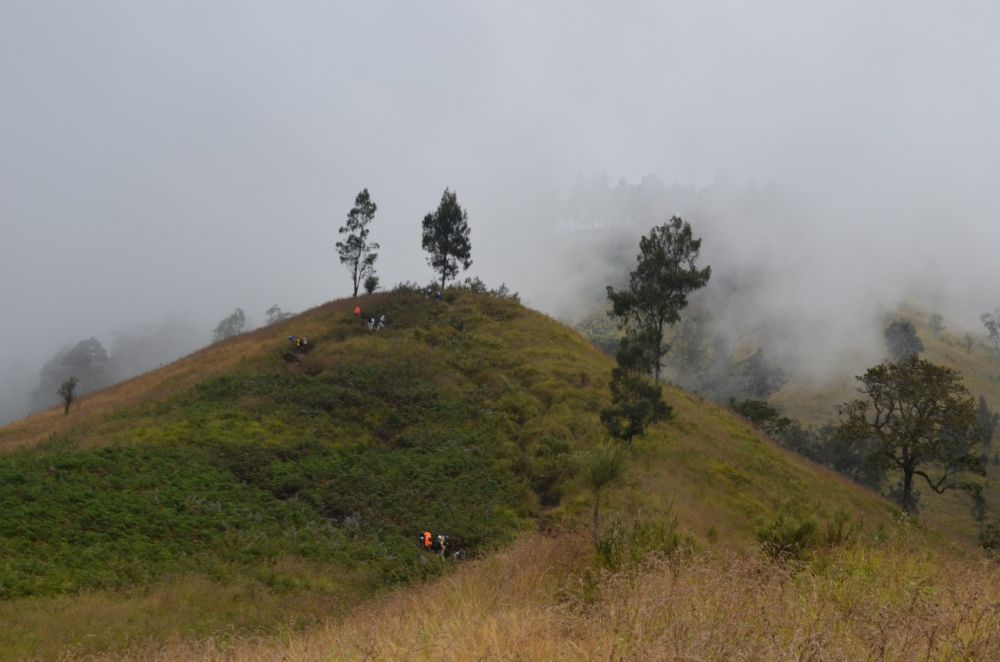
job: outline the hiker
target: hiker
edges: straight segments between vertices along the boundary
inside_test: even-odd
[[[354,308],[353,313],[356,318],[361,318],[362,316],[362,310],[359,304]]]
[[[296,343],[297,337],[294,335],[290,335],[288,338],[289,343],[293,345]]]
[[[424,531],[421,537],[422,547],[427,551],[431,551],[433,546],[433,537],[430,531]]]
[[[381,314],[378,319],[376,330],[379,330],[384,328],[386,323],[386,319],[385,314]]]
[[[448,540],[447,536],[443,534],[439,534],[434,542],[433,550],[441,556],[441,558],[444,558],[446,554]]]
[[[434,297],[436,302],[440,302],[442,299],[442,294],[440,290],[437,290]]]
[[[304,336],[301,339],[301,344],[303,348],[307,348],[309,341],[308,337]]]
[[[368,324],[368,328],[371,332],[374,328],[376,323],[376,319],[374,316],[369,319]]]

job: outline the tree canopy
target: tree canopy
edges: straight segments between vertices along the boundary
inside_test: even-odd
[[[445,189],[438,207],[435,211],[426,215],[422,223],[422,248],[429,253],[428,264],[441,275],[441,289],[445,287],[447,281],[457,276],[460,266],[464,271],[472,265],[470,235],[466,211],[462,209],[457,200],[457,195],[452,191]]]
[[[979,493],[979,484],[968,480],[970,474],[984,474],[978,447],[981,439],[974,401],[962,384],[959,372],[912,355],[900,362],[889,362],[876,365],[857,378],[861,384],[859,390],[865,397],[841,405],[842,422],[837,435],[845,441],[863,440],[872,442],[869,461],[900,472],[901,480],[897,492],[901,507],[907,512],[915,512],[918,501],[913,478],[920,477],[936,494],[955,488],[966,490],[975,498]]]
[[[612,372],[610,387],[612,398],[612,406],[601,411],[601,420],[611,435],[630,445],[635,436],[640,434],[651,424],[670,417],[672,410],[662,399],[661,387],[650,382],[647,377],[618,366]]]

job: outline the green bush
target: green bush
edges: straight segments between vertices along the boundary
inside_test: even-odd
[[[758,528],[757,535],[763,549],[768,555],[777,560],[804,560],[819,543],[819,526],[815,516],[809,515],[801,518],[781,513],[778,517],[764,523]]]
[[[672,512],[665,517],[654,519],[641,512],[629,519],[618,514],[612,517],[600,538],[597,550],[601,564],[612,571],[640,563],[643,559],[652,554],[664,556],[671,556],[684,549],[689,549],[693,544],[690,538],[680,533],[676,514]]]

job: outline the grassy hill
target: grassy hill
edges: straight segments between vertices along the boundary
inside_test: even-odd
[[[423,528],[446,532],[473,556],[482,556],[534,531],[577,530],[586,519],[591,500],[573,478],[574,456],[603,437],[597,413],[606,403],[611,359],[565,326],[505,298],[455,289],[438,304],[408,290],[360,299],[363,309],[385,312],[391,324],[375,334],[352,315],[353,301],[333,302],[279,323],[207,348],[160,370],[82,398],[66,418],[55,409],[0,429],[0,650],[12,657],[123,651],[156,642],[230,632],[265,633],[304,627],[347,612],[388,587],[440,574],[451,566],[419,551],[414,539]],[[893,528],[894,509],[882,499],[774,445],[723,408],[670,387],[665,393],[675,416],[635,441],[628,478],[608,495],[607,511],[664,523],[676,516],[695,548],[725,550],[753,549],[758,528],[781,517],[834,521],[844,516],[875,533]],[[315,349],[302,357],[289,354],[288,335],[308,335]]]

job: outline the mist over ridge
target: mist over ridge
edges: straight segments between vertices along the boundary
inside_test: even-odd
[[[533,306],[567,320],[601,303],[605,286],[632,268],[638,236],[676,212],[692,222],[714,276],[703,296],[720,334],[758,334],[775,360],[818,379],[847,360],[862,366],[881,351],[881,319],[906,300],[944,313],[950,328],[978,331],[978,315],[998,305],[1000,207],[994,180],[1000,169],[1000,47],[995,38],[1000,9],[995,3],[838,3],[819,8],[792,2],[689,2],[477,4],[442,2],[332,6],[314,1],[283,8],[262,2],[136,4],[9,3],[0,8],[0,78],[8,82],[0,116],[0,245],[0,406],[35,388],[42,364],[62,347],[94,336],[110,350],[114,332],[178,315],[209,339],[213,325],[239,305],[257,325],[271,304],[295,312],[348,293],[348,282],[332,248],[355,193],[367,186],[379,207],[372,236],[383,245],[377,267],[383,285],[432,277],[419,246],[419,223],[447,186],[458,192],[472,228],[472,272],[492,285],[505,282]],[[646,195],[646,208],[636,214],[634,198]]]

